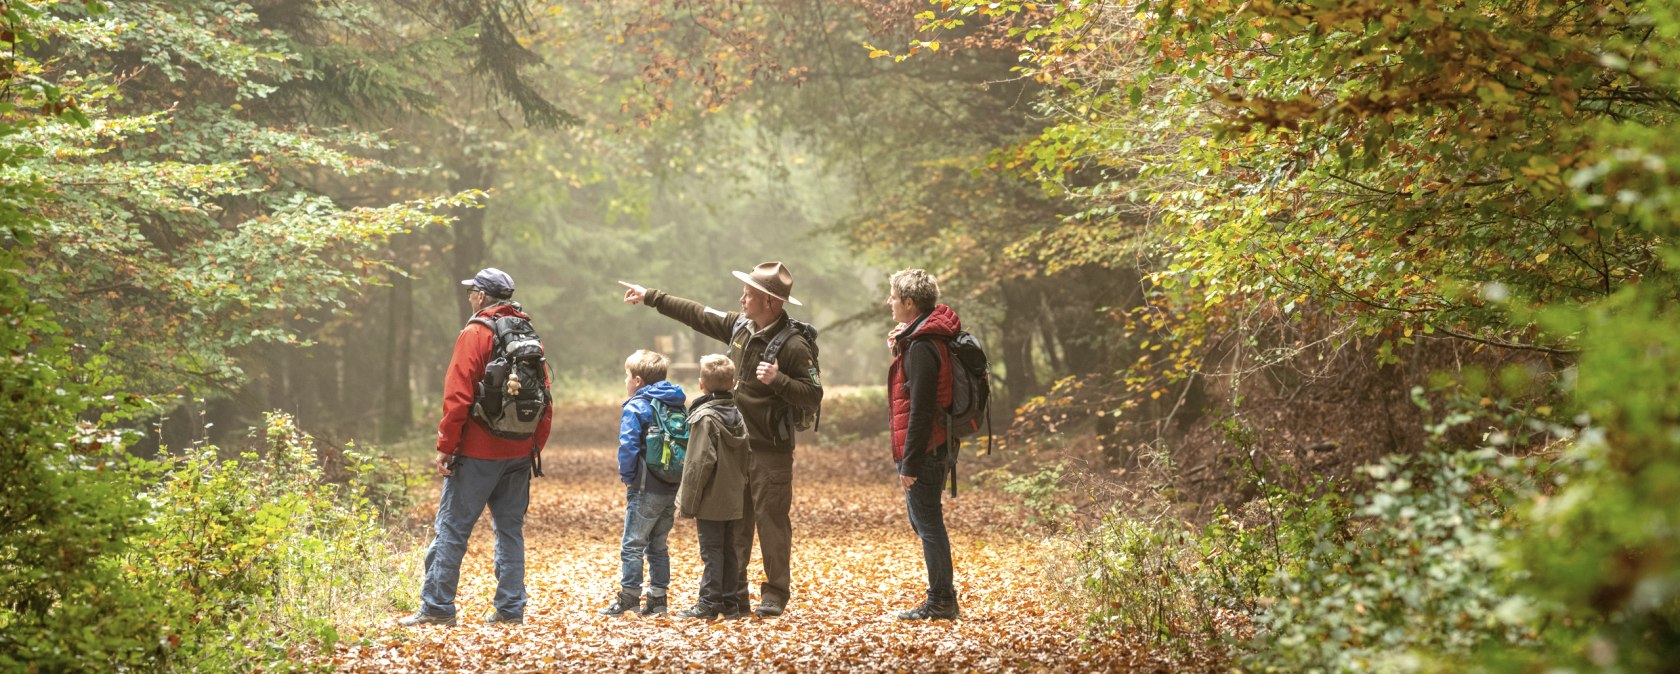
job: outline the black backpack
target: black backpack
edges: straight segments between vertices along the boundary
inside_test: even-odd
[[[487,326],[494,334],[494,346],[482,377],[476,386],[470,417],[482,423],[493,436],[516,440],[533,439],[545,412],[552,403],[546,376],[546,359],[540,338],[527,319],[512,315],[504,315],[492,320],[476,316],[469,322]],[[538,451],[533,440],[533,474],[542,476]]]
[[[945,427],[952,440],[949,459],[950,493],[955,497],[957,481],[956,467],[962,439],[975,434],[980,428],[983,419],[987,433],[987,448],[983,454],[988,455],[992,452],[992,436],[989,401],[990,395],[989,360],[977,338],[965,331],[959,331],[945,342],[951,368],[952,384],[952,402],[946,413]]]
[[[794,431],[812,430],[820,427],[820,404],[812,407],[785,405],[772,412],[772,427],[781,439],[791,438]],[[819,368],[818,330],[810,324],[788,317],[786,326],[770,339],[761,357],[761,362],[774,363],[779,352],[789,338],[796,332],[802,336],[810,347],[813,365]],[[744,314],[737,318],[731,334],[738,334],[744,330],[751,332],[751,321]],[[738,376],[754,376],[748,371],[747,364],[743,364],[742,371]],[[816,383],[820,386],[820,372]],[[757,364],[751,364],[754,369]]]
[[[947,417],[947,430],[960,440],[979,431],[983,418],[986,424],[988,436],[988,448],[986,454],[991,453],[989,403],[990,399],[989,370],[989,360],[977,338],[965,331],[960,331],[947,342],[952,365],[952,401]]]

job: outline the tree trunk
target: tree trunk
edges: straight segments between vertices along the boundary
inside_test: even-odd
[[[291,412],[295,417],[301,412],[299,402],[292,394],[293,365],[296,347],[282,344],[267,345],[264,350],[269,354],[268,366],[269,376],[266,382],[266,396],[263,402],[263,409],[281,409]]]
[[[1012,409],[1018,408],[1027,397],[1037,392],[1038,384],[1032,356],[1033,326],[1039,317],[1041,303],[1038,295],[1031,287],[1029,279],[1010,279],[1000,283],[1005,305],[1004,317],[1000,332],[1005,373],[1005,398]]]
[[[455,213],[457,219],[453,227],[455,238],[451,267],[455,280],[472,278],[483,266],[486,258],[485,222],[486,208],[462,208]],[[450,190],[454,192],[469,189],[489,189],[494,178],[495,169],[470,161],[462,162],[459,172],[451,181]],[[464,291],[457,294],[462,323],[471,317],[472,311]]]
[[[1064,360],[1058,350],[1061,346],[1061,341],[1059,333],[1058,317],[1052,312],[1047,294],[1041,289],[1038,293],[1042,318],[1039,322],[1041,333],[1042,344],[1053,379],[1073,373],[1069,372],[1064,366]]]
[[[393,273],[390,279],[391,283],[386,325],[384,382],[380,396],[382,402],[380,440],[389,443],[400,439],[412,429],[414,423],[411,375],[413,323],[413,280],[405,274]],[[398,235],[392,242],[394,255],[400,264],[408,264],[413,246],[412,236]]]

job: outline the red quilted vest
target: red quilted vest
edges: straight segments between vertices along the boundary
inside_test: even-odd
[[[960,318],[947,306],[941,303],[918,325],[914,324],[914,332],[897,336],[893,342],[893,358],[888,375],[888,393],[891,415],[892,452],[895,463],[902,462],[908,433],[910,406],[909,391],[904,372],[904,360],[911,342],[916,337],[929,336],[937,338],[929,340],[936,348],[940,361],[937,389],[937,403],[940,409],[935,414],[927,448],[940,446],[947,438],[943,410],[949,408],[952,400],[952,375],[947,340],[961,330]]]

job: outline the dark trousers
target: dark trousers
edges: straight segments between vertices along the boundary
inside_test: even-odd
[[[943,488],[948,474],[946,462],[939,460],[925,462],[920,474],[905,495],[908,517],[915,532],[921,540],[925,564],[928,572],[928,599],[934,601],[949,601],[955,599],[951,548],[943,517],[942,502]]]
[[[734,549],[738,573],[733,597],[743,608],[748,605],[747,569],[751,555],[755,530],[759,539],[761,556],[767,580],[761,587],[761,600],[763,604],[785,608],[790,596],[791,520],[793,453],[789,452],[755,451],[749,453],[749,484],[743,495],[744,501],[743,517],[734,530]]]
[[[743,611],[749,608],[744,602],[736,604],[734,592],[737,588],[740,569],[734,545],[735,533],[739,520],[710,520],[700,519],[695,522],[698,536],[699,553],[703,566],[699,591],[699,601],[703,605],[725,611]]]

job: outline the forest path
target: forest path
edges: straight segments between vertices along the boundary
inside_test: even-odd
[[[619,572],[618,547],[623,517],[622,488],[616,480],[612,447],[551,448],[545,452],[545,477],[534,481],[526,528],[529,604],[523,626],[483,626],[477,621],[491,611],[493,540],[486,515],[475,529],[462,570],[458,628],[399,628],[371,645],[341,645],[331,661],[346,671],[457,670],[523,671],[566,670],[613,671],[927,671],[1177,671],[1169,661],[1115,640],[1083,640],[1083,616],[1062,608],[1039,537],[1021,530],[1000,496],[975,488],[946,503],[963,618],[955,622],[907,623],[894,620],[894,613],[920,603],[926,578],[919,545],[907,522],[901,492],[892,484],[890,462],[863,449],[801,448],[794,471],[792,599],[785,616],[709,622],[665,617],[603,616],[596,614],[615,594]],[[669,538],[672,561],[671,614],[695,604],[700,569],[694,524],[679,518]],[[756,552],[749,573],[754,599],[763,576]],[[422,517],[435,512],[437,485],[432,486]]]

